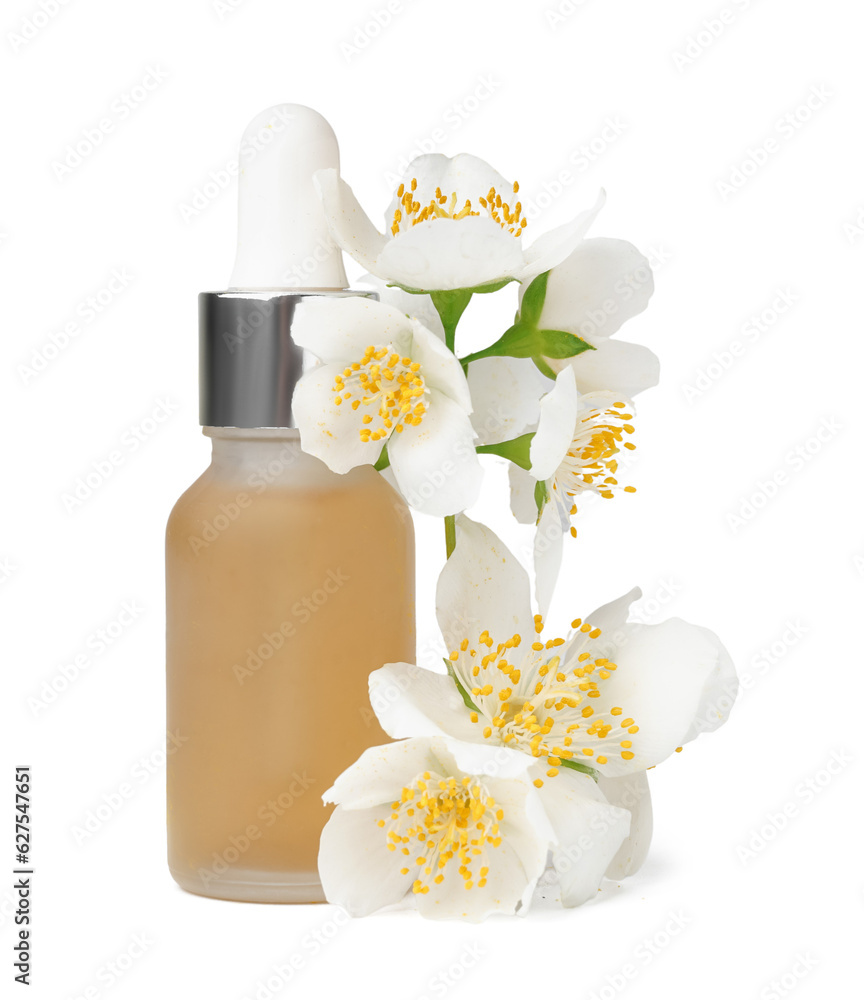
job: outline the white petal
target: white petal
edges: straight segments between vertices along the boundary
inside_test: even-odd
[[[612,643],[610,651],[617,649],[618,644],[624,640],[625,636],[623,628],[628,618],[630,606],[642,596],[641,588],[636,587],[626,594],[600,607],[584,619],[592,625],[602,630],[602,641]]]
[[[551,368],[557,371],[566,366],[572,367],[580,391],[587,393],[606,390],[629,397],[658,384],[660,376],[659,358],[645,346],[622,341],[610,340],[598,342],[595,350],[586,351],[570,359],[557,360],[546,359]]]
[[[545,778],[543,768],[535,765],[536,775],[544,780],[539,796],[555,833],[552,861],[560,881],[562,904],[566,907],[581,905],[595,896],[605,872],[629,832],[630,816],[628,811],[608,803],[599,788],[589,776],[563,767],[554,778]]]
[[[521,266],[522,256],[520,242],[490,218],[472,216],[457,220],[446,218],[424,221],[402,231],[384,247],[379,256],[374,273],[406,287],[430,291],[474,287],[492,283],[512,275]]]
[[[400,875],[400,861],[387,849],[387,837],[377,821],[391,816],[391,807],[388,803],[369,809],[347,810],[340,806],[336,808],[322,831],[319,848],[318,869],[324,893],[328,901],[341,906],[352,916],[358,917],[367,915],[382,907],[400,902],[411,887],[414,874]]]
[[[359,279],[360,283],[370,286],[378,295],[381,302],[394,307],[405,313],[407,316],[416,318],[442,341],[446,338],[438,312],[429,295],[410,293],[397,286],[389,285],[383,280],[372,274],[366,274]]]
[[[463,638],[474,640],[486,629],[495,642],[503,642],[518,632],[526,640],[533,632],[533,617],[531,613],[529,579],[522,566],[500,539],[487,527],[461,515],[456,520],[456,548],[440,574],[437,587],[436,600],[438,620],[446,645],[451,649],[456,649]]]
[[[510,495],[511,511],[519,522],[525,524],[536,524],[538,516],[535,494],[537,480],[527,471],[511,463],[509,467]]]
[[[558,375],[553,389],[541,399],[538,427],[530,446],[531,472],[535,479],[544,481],[552,476],[567,454],[573,439],[579,407],[579,398],[573,370],[568,367]]]
[[[542,328],[568,331],[594,344],[611,336],[629,319],[645,309],[654,290],[653,277],[648,260],[631,244],[625,241],[605,238],[585,240],[553,269],[548,280],[546,297],[540,320]]]
[[[727,652],[712,632],[677,619],[671,619],[658,625],[627,624],[620,630],[622,635],[613,656],[617,668],[601,687],[601,696],[594,701],[595,712],[605,716],[613,706],[622,707],[624,714],[633,717],[640,730],[632,738],[634,759],[628,761],[609,755],[609,762],[600,768],[602,773],[613,776],[629,773],[656,765],[700,731],[700,715],[706,712],[706,697],[710,700],[719,678],[727,676],[731,667]],[[713,727],[725,720],[725,712],[723,718],[710,720]],[[597,642],[601,644],[609,638],[605,633]]]
[[[454,766],[466,773],[483,776],[485,784],[492,790],[492,779],[499,779],[499,784],[515,778],[528,780],[529,772],[536,762],[531,756],[520,751],[511,749],[499,743],[491,743],[487,740],[476,741],[476,735],[472,741],[458,742],[450,740],[447,747],[452,754]],[[546,822],[541,808],[537,818],[538,822]]]
[[[472,410],[472,402],[468,384],[460,362],[444,343],[416,319],[411,319],[413,343],[410,349],[410,357],[421,365],[420,373],[429,389],[436,389],[458,404],[468,415]]]
[[[406,426],[403,433],[390,435],[388,448],[392,469],[403,495],[411,506],[425,513],[441,516],[457,513],[472,505],[478,497],[482,480],[482,468],[473,445],[474,433],[469,416],[461,406],[436,390],[431,390],[427,409],[419,425]]]
[[[714,632],[698,626],[689,626],[701,630],[708,641],[716,645],[719,650],[718,660],[714,670],[705,683],[696,719],[683,738],[682,743],[689,742],[701,733],[714,731],[725,722],[738,693],[739,685],[736,671],[730,656]]]
[[[557,266],[581,244],[586,233],[605,203],[606,197],[605,191],[601,190],[593,206],[579,214],[575,219],[540,236],[524,253],[524,263],[517,276],[522,283],[521,294],[534,277]],[[544,319],[541,325],[545,328],[554,329],[568,329],[548,324]]]
[[[296,386],[292,402],[294,416],[298,426],[303,450],[325,462],[332,471],[342,474],[357,466],[376,463],[384,444],[384,440],[364,442],[360,437],[361,417],[346,401],[337,406],[335,400],[337,395],[333,390],[335,376],[342,373],[343,365],[322,365],[305,374]]]
[[[646,772],[638,772],[627,776],[612,778],[601,775],[598,780],[598,786],[609,803],[628,810],[631,816],[630,831],[606,871],[606,877],[617,880],[636,873],[644,861],[650,846],[653,828],[653,818],[650,791]]]
[[[495,444],[518,437],[536,425],[540,410],[539,399],[555,385],[540,372],[532,360],[503,357],[489,357],[469,364],[468,381],[473,407],[472,422],[478,433],[478,444]]]
[[[332,787],[322,795],[323,802],[340,804],[347,810],[362,810],[393,801],[405,784],[424,771],[437,767],[438,761],[433,751],[434,742],[429,739],[418,738],[401,740],[397,742],[368,748],[358,759],[337,778]]]
[[[367,347],[393,344],[403,355],[411,345],[412,329],[410,320],[398,309],[370,299],[356,296],[348,296],[343,298],[310,298],[298,303],[292,329],[292,337],[297,345],[306,349],[327,363],[339,364],[343,368],[346,362],[360,361]]]
[[[561,505],[554,498],[544,505],[538,521],[534,541],[534,559],[536,598],[539,613],[545,618],[548,613],[562,563],[564,539],[569,532],[570,523],[566,508]]]
[[[482,739],[481,725],[470,722],[470,714],[451,677],[407,663],[387,664],[369,675],[370,702],[383,729],[391,738],[446,736],[468,741]]]
[[[339,176],[334,168],[317,171],[313,178],[319,194],[332,236],[341,247],[370,272],[379,273],[376,262],[388,239],[380,233],[360,206],[350,187]]]

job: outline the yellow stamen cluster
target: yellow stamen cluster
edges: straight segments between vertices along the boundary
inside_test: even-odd
[[[405,425],[419,425],[426,411],[424,398],[427,391],[419,363],[406,356],[402,356],[390,346],[368,346],[360,361],[347,366],[334,380],[335,405],[349,404],[354,411],[366,406],[375,411],[363,414],[359,435],[363,442],[377,441],[388,437],[394,430],[401,433]]]
[[[539,639],[545,624],[538,614],[534,620],[535,641],[518,656],[518,665],[510,651],[523,645],[518,633],[497,646],[487,630],[480,633],[475,649],[467,638],[450,655],[451,663],[480,711],[471,714],[472,721],[483,725],[483,735],[539,758],[545,757],[549,765],[547,777],[556,777],[563,762],[581,757],[586,763],[604,765],[613,754],[629,761],[635,757],[629,737],[640,730],[632,718],[623,718],[623,708],[610,706],[608,721],[590,702],[602,696],[602,684],[618,668],[615,663],[590,648],[602,631],[579,619],[573,620],[570,638]],[[542,787],[543,779],[535,779],[535,784]]]
[[[425,205],[416,199],[417,181],[414,177],[408,187],[401,183],[397,193],[401,205],[395,209],[390,229],[394,237],[398,235],[403,224],[415,225],[422,222],[444,218],[457,220],[470,216],[480,216],[482,211],[475,210],[471,200],[467,199],[459,206],[455,191],[448,196],[443,193],[440,187],[436,187],[435,194]],[[516,197],[520,188],[516,181],[513,185],[513,205],[504,200],[494,186],[490,187],[487,193],[477,199],[479,206],[487,216],[515,237],[519,237],[528,223],[527,218],[522,215],[522,204]]]
[[[417,876],[413,883],[413,893],[428,893],[432,883],[441,884],[450,861],[456,861],[465,889],[486,886],[489,867],[485,864],[487,848],[498,848],[503,840],[498,829],[504,814],[477,778],[466,776],[459,779],[425,771],[402,789],[400,799],[393,803],[389,823],[382,819],[377,822],[386,832],[389,850],[413,859],[400,871],[404,875],[416,870]]]
[[[578,494],[586,490],[592,491],[607,499],[613,498],[615,488],[630,493],[637,492],[634,486],[621,487],[616,477],[620,447],[635,451],[635,444],[624,439],[626,435],[633,434],[635,429],[631,422],[633,415],[624,411],[628,404],[618,400],[611,407],[590,409],[581,414],[568,452],[554,476],[553,487],[561,503],[569,503]],[[570,516],[577,514],[577,506],[570,505]],[[571,534],[576,537],[576,528],[570,527]]]

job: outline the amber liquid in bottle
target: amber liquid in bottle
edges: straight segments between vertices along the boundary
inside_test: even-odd
[[[390,485],[368,465],[340,477],[300,449],[297,431],[210,429],[214,462],[175,505],[167,529],[167,686],[169,749],[167,769],[169,866],[173,877],[187,891],[225,899],[266,902],[311,902],[323,899],[316,866],[319,836],[331,810],[320,799],[336,777],[368,747],[388,741],[368,703],[368,674],[386,662],[413,661],[415,653],[413,528],[409,511]]]

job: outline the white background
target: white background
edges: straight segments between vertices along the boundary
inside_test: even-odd
[[[34,0],[5,0],[2,13],[2,399],[6,470],[0,543],[4,656],[5,820],[0,869],[12,871],[12,765],[32,763],[35,781],[35,997],[252,997],[269,976],[276,996],[467,997],[490,988],[571,996],[704,998],[850,995],[860,942],[860,612],[864,567],[859,436],[864,185],[860,11],[854,2],[627,0],[476,4],[452,0],[387,3],[312,2],[176,0],[44,0],[45,18]],[[662,384],[638,399],[640,449],[630,477],[640,492],[586,507],[555,606],[561,621],[641,584],[645,621],[677,614],[722,634],[747,685],[729,724],[654,770],[655,842],[643,872],[575,912],[543,906],[526,919],[439,925],[399,912],[346,923],[334,907],[232,905],[182,893],[163,863],[163,528],[172,503],[207,463],[208,447],[197,427],[196,292],[226,285],[233,257],[236,187],[214,188],[249,118],[281,100],[313,105],[328,117],[341,140],[343,172],[374,218],[383,214],[400,161],[421,143],[448,154],[470,150],[521,182],[525,203],[541,205],[527,236],[566,220],[606,188],[610,198],[592,233],[630,239],[659,261],[653,304],[621,334],[651,346],[663,359]],[[419,523],[420,643],[434,638],[430,595],[443,553],[440,522]],[[524,553],[529,539],[509,518],[500,470],[491,472],[479,515]],[[62,496],[119,448],[123,459],[85,501],[68,510]],[[12,984],[11,873],[0,879],[2,977]],[[107,117],[112,128],[80,165],[58,177],[66,150]],[[75,830],[126,781],[134,791],[94,835],[76,839]],[[99,655],[92,639],[128,602],[136,619]],[[125,287],[88,320],[86,300],[107,286],[114,269],[127,274]],[[172,414],[133,450],[124,443],[166,399]],[[148,74],[165,78],[125,116],[115,109]],[[64,687],[62,670],[83,653],[88,664]],[[75,321],[79,332],[58,350],[50,339]],[[289,985],[273,969],[293,958],[300,967]],[[202,210],[184,220],[197,188]],[[499,293],[503,321],[514,303]],[[31,40],[15,40],[29,17]]]

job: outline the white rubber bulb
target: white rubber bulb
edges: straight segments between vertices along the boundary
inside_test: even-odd
[[[232,289],[344,289],[347,283],[341,251],[331,239],[312,177],[318,169],[339,168],[339,152],[335,134],[327,121],[312,109],[300,105],[282,104],[267,109],[253,119],[244,133],[240,154],[238,237],[237,252],[231,282]]]

